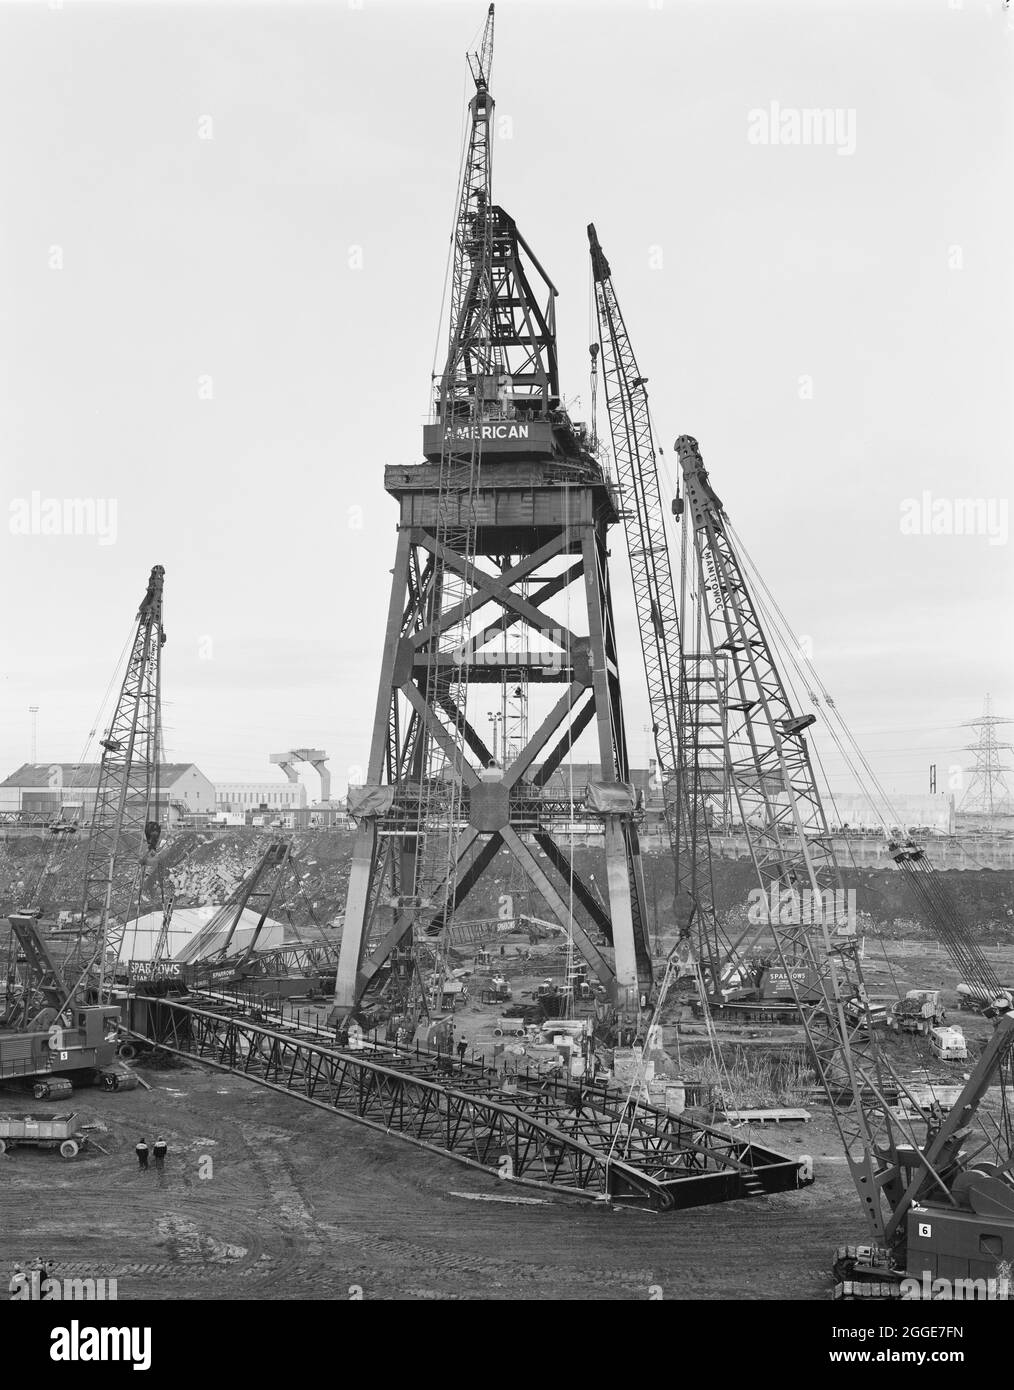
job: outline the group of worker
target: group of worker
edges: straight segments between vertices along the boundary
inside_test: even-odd
[[[156,1171],[163,1172],[167,1151],[167,1145],[163,1138],[158,1138],[151,1149],[151,1154],[154,1158]],[[144,1171],[148,1169],[149,1163],[149,1147],[143,1136],[135,1146],[135,1150],[140,1170]]]

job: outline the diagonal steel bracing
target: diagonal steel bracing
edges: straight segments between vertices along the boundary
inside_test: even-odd
[[[584,807],[584,781],[570,793],[548,788],[585,730],[594,734],[604,781],[626,785],[628,765],[605,539],[609,515],[608,495],[602,483],[552,494],[557,519],[520,538],[497,527],[480,532],[483,556],[456,555],[423,526],[403,525],[399,535],[368,782],[378,794],[360,817],[349,888],[336,995],[339,1016],[351,1013],[392,952],[405,943],[412,925],[443,892],[439,875],[421,894],[409,886],[410,869],[425,836],[436,829],[432,815],[451,814],[453,798],[422,782],[428,759],[403,747],[410,730],[418,751],[425,743],[442,751],[446,776],[462,787],[459,835],[467,825],[482,838],[496,834],[543,896],[549,911],[576,940],[595,971],[610,988],[619,980],[621,1002],[630,1007],[650,988],[650,961],[644,895],[632,801],[614,812],[594,813]],[[566,686],[506,764],[489,775],[489,746],[457,702],[432,679],[432,650],[459,622],[470,604],[496,603],[503,611],[501,622],[484,625],[454,656],[467,691],[482,680],[510,678]],[[605,838],[610,904],[605,913],[589,894],[577,894],[574,911],[526,845],[532,833],[554,837],[564,825],[595,815]],[[470,584],[472,591],[435,617],[428,592],[412,577],[426,572],[426,554]],[[516,651],[504,655],[482,652],[483,635],[515,626],[536,631],[553,644],[552,652]],[[387,872],[395,915],[367,957],[368,925],[380,900],[377,878]],[[402,499],[403,514],[410,516],[437,502],[427,487]],[[541,597],[557,601],[570,590],[568,622],[539,605]],[[494,483],[481,490],[491,511],[504,511]],[[478,561],[506,555],[514,558],[493,575]],[[550,561],[562,566],[559,574],[531,581]],[[446,878],[449,901],[455,909],[465,898]],[[589,928],[613,941],[607,951],[594,945]],[[383,854],[385,839],[400,839],[401,850]],[[428,921],[446,923],[446,912],[433,910]],[[448,867],[462,868],[465,856],[455,852]],[[585,616],[587,633],[576,630],[577,613]],[[469,872],[464,885],[466,894],[478,879]],[[396,890],[394,864],[403,866]],[[409,895],[404,911],[395,905]]]

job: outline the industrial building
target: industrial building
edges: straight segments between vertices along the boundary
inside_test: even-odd
[[[306,808],[307,804],[307,793],[305,787],[298,783],[272,781],[268,782],[219,782],[216,787],[215,803],[218,811],[227,813],[244,812],[266,807],[271,810],[290,810]]]
[[[37,813],[59,815],[82,824],[90,824],[99,783],[100,763],[25,763],[0,783],[0,813]],[[187,815],[215,812],[216,790],[214,785],[193,763],[168,763],[160,765],[158,772],[159,788],[158,803],[161,814],[156,818],[168,824]]]

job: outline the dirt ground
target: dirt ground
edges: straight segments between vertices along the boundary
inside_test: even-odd
[[[167,1071],[138,1068],[154,1088],[117,1094],[82,1089],[73,1102],[101,1147],[68,1162],[52,1152],[22,1148],[0,1159],[1,1269],[39,1257],[56,1260],[58,1276],[117,1278],[119,1299],[345,1299],[361,1288],[364,1299],[648,1299],[655,1285],[666,1299],[825,1298],[830,1290],[830,1258],[836,1243],[863,1238],[853,1191],[829,1121],[765,1129],[762,1140],[789,1154],[813,1153],[818,1181],[809,1190],[665,1215],[546,1196],[531,1188],[505,1183],[240,1079],[182,1064]],[[165,1174],[139,1172],[132,1148],[142,1134],[150,1144],[161,1134],[170,1147]],[[6,1091],[0,1095],[2,1109],[43,1108]]]
[[[578,1299],[826,1299],[831,1290],[830,1263],[835,1245],[868,1239],[836,1132],[825,1109],[815,1105],[810,1123],[758,1127],[758,1141],[789,1155],[813,1155],[817,1182],[809,1190],[663,1215],[556,1197],[496,1179],[224,1073],[175,1062],[166,1067],[137,1065],[154,1089],[111,1094],[96,1089],[77,1092],[72,1103],[100,1146],[68,1162],[51,1152],[23,1149],[0,1158],[0,1271],[38,1256],[56,1261],[58,1276],[117,1278],[120,1299],[301,1299],[368,1298],[501,1300]],[[951,1017],[977,1042],[989,1023],[954,1009],[956,976],[946,957],[891,941],[888,965],[879,946],[867,953],[870,990],[944,986]],[[491,1056],[497,1007],[479,1007],[476,979],[468,1005],[457,1017],[458,1033]],[[132,1148],[140,1136],[166,1138],[170,1154],[165,1174],[139,1173]],[[514,975],[515,999],[552,970],[548,955]],[[0,1091],[2,1110],[43,1109],[21,1093]],[[969,1064],[936,1064],[936,1078],[958,1083]],[[1014,951],[996,961],[1002,978],[1014,978]],[[912,1079],[929,1079],[925,1059],[912,1056]],[[756,1028],[739,1035],[762,1045],[772,1034]]]

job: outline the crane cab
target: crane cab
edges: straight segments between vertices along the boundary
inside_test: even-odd
[[[72,1008],[72,1030],[61,1030],[65,1033],[72,1031],[80,1035],[80,1041],[78,1045],[86,1047],[100,1047],[110,1036],[115,1034],[120,1022],[120,1006],[96,1005],[86,1005]]]

